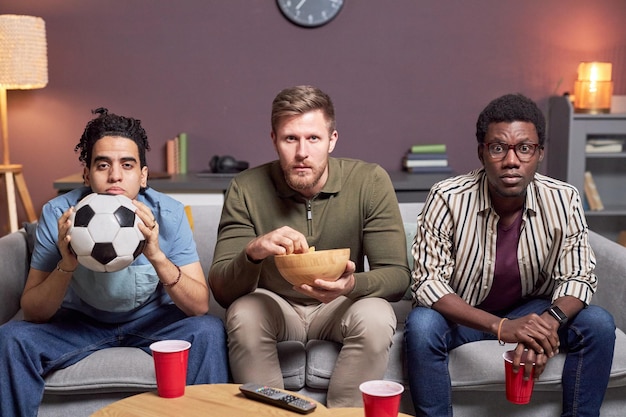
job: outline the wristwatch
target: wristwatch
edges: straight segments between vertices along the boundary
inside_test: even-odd
[[[546,311],[554,318],[559,322],[559,327],[561,327],[567,323],[568,319],[567,315],[557,306],[550,306]]]

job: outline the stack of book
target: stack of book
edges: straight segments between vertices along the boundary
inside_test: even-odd
[[[625,140],[616,138],[591,138],[586,141],[585,152],[588,153],[619,153],[624,151],[624,144]]]
[[[166,141],[166,169],[168,174],[187,174],[188,143],[187,134],[185,133],[181,133],[174,138]]]
[[[441,172],[450,173],[451,169],[448,164],[447,152],[445,144],[420,144],[411,146],[403,158],[402,163],[404,170],[413,173],[426,173]]]

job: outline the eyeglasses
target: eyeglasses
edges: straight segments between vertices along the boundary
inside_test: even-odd
[[[520,143],[513,145],[497,142],[491,143],[483,143],[484,146],[487,147],[489,154],[494,161],[499,161],[504,160],[510,149],[513,149],[518,159],[522,162],[529,162],[535,154],[538,148],[544,149],[542,145],[533,143]]]

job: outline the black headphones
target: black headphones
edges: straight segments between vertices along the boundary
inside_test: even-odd
[[[227,155],[221,157],[216,155],[211,158],[209,165],[211,172],[216,173],[237,173],[246,169],[249,167],[249,163],[245,161],[239,161],[232,157]]]

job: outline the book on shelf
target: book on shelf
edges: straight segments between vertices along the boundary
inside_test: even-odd
[[[167,179],[171,178],[171,174],[163,171],[155,171],[151,170],[153,171],[149,171],[148,175],[148,179]]]
[[[165,149],[166,157],[166,172],[169,174],[173,174],[177,173],[177,167],[176,161],[177,161],[175,139],[171,139],[166,141]]]
[[[404,167],[404,171],[411,173],[443,173],[452,174],[452,170],[451,167],[447,166],[434,166],[432,167]]]
[[[405,157],[403,160],[403,166],[407,168],[412,167],[444,167],[448,165],[447,157],[446,159],[409,159]]]
[[[410,160],[447,160],[447,154],[445,153],[415,153],[407,152],[405,155],[405,159]]]
[[[178,154],[179,160],[179,173],[186,174],[188,170],[188,162],[187,164],[188,156],[188,141],[186,133],[180,133],[178,136],[178,144],[179,150]]]
[[[410,147],[408,153],[419,154],[446,154],[446,144],[415,144]]]
[[[181,133],[174,138],[173,138],[166,141],[165,149],[166,159],[166,172],[169,174],[187,174],[188,142],[187,136],[185,133]]]
[[[591,172],[587,171],[584,174],[584,191],[587,202],[591,211],[599,211],[604,209],[602,201],[597,190],[597,188]]]
[[[624,149],[624,140],[618,139],[588,139],[585,146],[585,153],[621,153]]]

